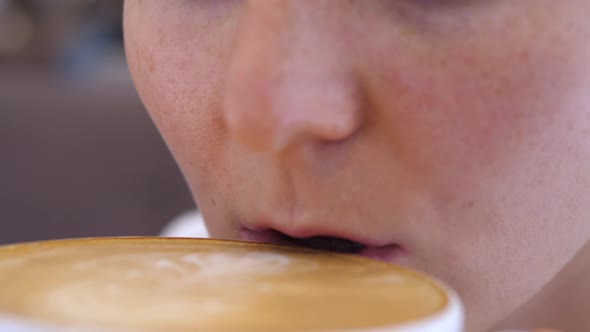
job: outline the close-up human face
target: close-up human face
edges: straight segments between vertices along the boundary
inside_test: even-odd
[[[442,279],[457,290],[465,303],[469,331],[487,330],[541,290],[588,241],[590,234],[590,81],[590,25],[587,20],[590,4],[588,0],[481,0],[346,0],[127,0],[125,11],[126,45],[131,71],[140,95],[181,168],[213,237],[284,243],[317,236],[342,238],[364,244],[363,255],[421,270]]]

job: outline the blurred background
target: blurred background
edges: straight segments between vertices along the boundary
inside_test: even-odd
[[[150,120],[135,92],[126,66],[122,40],[122,0],[0,0],[0,244],[70,237],[129,235],[155,235],[171,220],[184,211],[194,208],[192,200],[175,163]]]

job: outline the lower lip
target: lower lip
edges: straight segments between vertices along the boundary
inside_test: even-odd
[[[389,246],[375,247],[367,247],[361,250],[357,255],[384,262],[389,263],[402,264],[404,260],[405,254],[403,248],[397,245],[387,245]]]
[[[366,247],[354,254],[360,256],[388,263],[402,264],[405,256],[405,252],[403,248],[397,245],[386,245],[388,246],[374,247]],[[242,229],[240,232],[240,239],[244,241],[290,246],[298,246],[293,242],[279,235],[273,231],[254,231],[246,229]]]

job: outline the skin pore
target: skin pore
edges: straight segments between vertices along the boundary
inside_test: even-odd
[[[235,239],[275,239],[277,234],[297,238],[323,235],[345,238],[366,244],[384,254],[382,259],[424,271],[445,280],[459,292],[466,306],[469,332],[503,327],[522,328],[549,326],[581,332],[590,322],[581,309],[590,307],[590,295],[582,281],[590,277],[590,244],[590,25],[587,18],[589,0],[178,0],[127,0],[125,7],[126,44],[131,72],[144,102],[183,171],[213,237]]]

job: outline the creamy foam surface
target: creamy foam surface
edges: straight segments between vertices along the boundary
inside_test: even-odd
[[[354,329],[389,326],[435,315],[446,309],[449,300],[443,289],[431,280],[413,272],[378,262],[349,255],[330,254],[308,250],[239,242],[194,239],[141,238],[111,239],[95,239],[57,241],[11,246],[0,248],[0,312],[33,320],[60,324],[95,327],[117,330],[131,329],[145,331],[182,331],[194,329],[201,331],[310,331]]]

